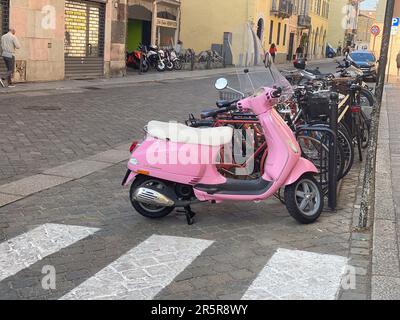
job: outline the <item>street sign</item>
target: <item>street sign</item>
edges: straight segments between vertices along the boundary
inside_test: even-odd
[[[379,35],[381,31],[379,26],[378,25],[374,25],[371,27],[371,31],[372,35],[377,36]]]
[[[398,16],[397,18],[393,18],[392,22],[391,35],[397,35],[400,23],[400,19]]]

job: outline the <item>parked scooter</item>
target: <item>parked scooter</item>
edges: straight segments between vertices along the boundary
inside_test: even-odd
[[[165,49],[164,51],[163,49],[164,61],[166,68],[167,71],[173,71],[174,69],[174,64],[171,55],[171,51],[167,49]]]
[[[194,215],[190,205],[201,202],[220,203],[224,201],[261,201],[273,197],[281,188],[285,189],[285,204],[291,216],[301,223],[308,224],[317,220],[321,214],[324,204],[323,194],[320,185],[313,176],[319,172],[312,163],[301,156],[301,149],[293,133],[274,108],[281,96],[286,94],[290,85],[273,65],[271,57],[267,54],[265,71],[251,71],[247,69],[239,74],[247,78],[252,88],[251,96],[245,97],[249,92],[241,87],[241,91],[230,88],[226,79],[218,79],[215,85],[217,90],[229,89],[236,92],[242,92],[243,98],[237,105],[240,110],[253,112],[257,117],[263,130],[270,151],[265,161],[263,175],[255,180],[245,180],[227,179],[217,171],[216,164],[222,148],[232,144],[233,128],[224,127],[201,129],[191,128],[181,124],[150,121],[146,128],[147,135],[142,143],[134,143],[131,148],[132,154],[128,164],[128,170],[123,182],[124,186],[131,184],[130,199],[133,206],[141,215],[150,218],[159,218],[167,216],[176,208],[183,208],[189,225],[194,223]],[[260,82],[251,76],[260,77]],[[239,80],[240,85],[245,82]],[[265,86],[260,88],[259,83]]]

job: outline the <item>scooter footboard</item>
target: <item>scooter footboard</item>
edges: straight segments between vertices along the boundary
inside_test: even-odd
[[[318,173],[318,170],[312,162],[306,159],[302,158],[300,158],[295,167],[291,172],[288,178],[284,184],[285,186],[290,185],[296,182],[302,176],[307,173],[311,173],[316,174]]]

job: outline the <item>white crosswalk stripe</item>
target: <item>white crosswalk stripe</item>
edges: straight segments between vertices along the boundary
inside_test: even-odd
[[[273,300],[277,299],[292,300],[332,300],[336,298],[340,289],[342,278],[346,272],[347,264],[347,258],[339,256],[318,254],[310,252],[283,249],[279,249],[273,256],[243,296],[241,300]]]
[[[95,228],[56,224],[45,224],[28,232],[4,242],[0,244],[0,281],[9,277],[30,266],[48,256],[85,238],[99,230]]]
[[[206,249],[214,242],[212,241],[180,237],[154,235],[149,238],[119,258],[61,298],[63,300],[71,300],[75,299],[84,300],[109,299],[124,299],[147,300],[153,299],[160,291],[168,285]]]

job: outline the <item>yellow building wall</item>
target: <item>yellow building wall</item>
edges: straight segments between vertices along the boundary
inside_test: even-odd
[[[223,36],[224,32],[233,32],[246,23],[249,15],[248,12],[250,6],[247,1],[239,0],[222,1],[206,0],[183,0],[181,7],[181,24],[180,39],[183,43],[184,48],[190,48],[198,52],[211,49],[211,44],[215,43],[219,44],[223,44]]]
[[[372,52],[373,50],[377,58],[379,58],[380,54],[382,40],[384,17],[385,19],[386,1],[380,0],[378,4],[377,13],[377,19],[376,23],[381,29],[380,35],[375,38],[373,35],[371,38],[371,44],[370,47]],[[397,64],[396,60],[397,56],[400,52],[400,30],[396,35],[392,35],[389,48],[389,52],[388,67],[387,71],[390,76],[397,76]],[[400,17],[400,1],[398,0],[395,3],[394,17]]]
[[[181,25],[180,38],[183,42],[184,48],[191,48],[198,52],[210,49],[212,43],[222,44],[224,32],[233,32],[233,42],[237,44],[237,38],[240,38],[243,27],[247,22],[251,23],[255,32],[257,31],[257,25],[260,18],[264,19],[264,29],[262,42],[264,49],[268,50],[270,46],[269,40],[270,20],[274,20],[274,28],[273,32],[272,43],[277,44],[278,22],[281,22],[281,29],[280,44],[277,45],[278,51],[278,57],[277,62],[283,62],[286,58],[289,39],[289,19],[284,20],[270,15],[271,7],[271,0],[223,0],[219,1],[211,0],[183,0],[181,8]],[[285,46],[283,43],[285,23],[287,25],[286,29]]]
[[[336,48],[340,45],[343,48],[345,37],[346,30],[344,29],[342,25],[345,14],[343,13],[343,9],[349,1],[347,0],[334,0],[330,2],[330,10],[328,22],[327,41],[329,43]]]
[[[313,4],[312,9],[310,12],[312,30],[311,31],[310,43],[309,52],[311,58],[321,58],[325,56],[325,50],[327,41],[328,23],[328,18],[324,17],[320,14],[317,14],[317,10],[316,5],[317,1],[312,0]],[[332,4],[332,1],[329,2]]]

